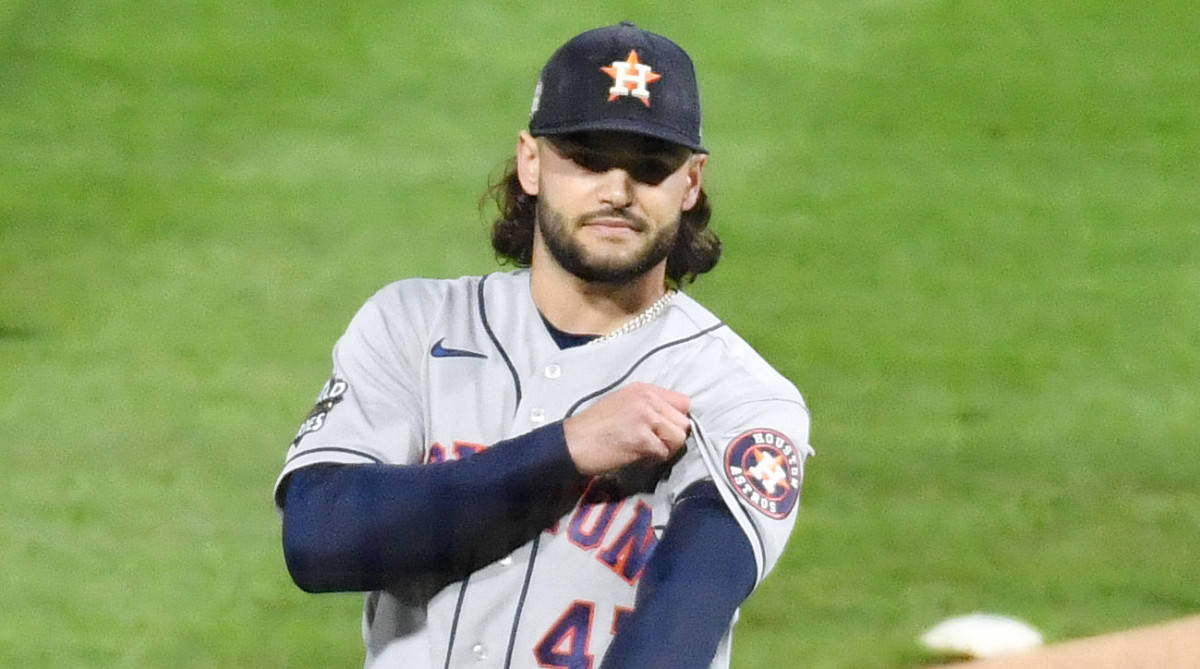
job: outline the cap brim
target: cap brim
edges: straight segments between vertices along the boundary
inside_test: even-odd
[[[534,136],[551,136],[593,131],[606,131],[625,132],[659,139],[686,147],[694,152],[708,154],[709,152],[705,147],[685,136],[668,128],[650,124],[643,120],[609,118],[562,124],[549,128],[530,128],[530,133]]]

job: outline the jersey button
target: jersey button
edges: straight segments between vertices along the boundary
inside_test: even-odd
[[[544,409],[540,408],[533,408],[530,413],[530,420],[535,423],[540,423],[545,421],[546,417]]]
[[[556,364],[551,364],[546,367],[544,371],[545,377],[548,379],[556,379],[560,377],[562,373],[562,370],[560,366]]]
[[[485,661],[488,657],[487,647],[482,643],[476,643],[472,646],[471,651],[477,661]]]

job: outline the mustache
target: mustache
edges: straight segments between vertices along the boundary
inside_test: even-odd
[[[588,224],[597,219],[620,219],[628,223],[631,229],[639,232],[647,229],[648,225],[645,219],[630,211],[624,209],[606,208],[604,209],[590,212],[581,216],[577,219],[579,226],[583,226]]]

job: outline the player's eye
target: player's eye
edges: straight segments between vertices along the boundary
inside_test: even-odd
[[[614,161],[610,158],[599,153],[587,151],[579,151],[571,154],[571,160],[583,168],[596,173],[602,173],[611,169],[616,166]]]
[[[632,178],[642,183],[653,185],[657,185],[667,178],[675,170],[672,166],[661,160],[653,159],[647,159],[638,161],[632,165],[628,170]]]
[[[655,158],[637,158],[621,157],[596,152],[580,151],[571,156],[572,161],[587,170],[596,173],[603,173],[615,168],[623,169],[636,181],[650,185],[657,185],[667,178],[678,167],[661,159]]]
[[[658,140],[652,141],[643,139],[637,142],[607,142],[586,136],[572,137],[550,139],[557,152],[588,172],[600,174],[616,169],[623,169],[637,182],[652,185],[660,184],[683,164],[691,153],[686,148],[673,145]]]

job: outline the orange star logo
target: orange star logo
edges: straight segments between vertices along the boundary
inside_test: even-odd
[[[756,461],[755,465],[749,468],[748,472],[760,481],[769,494],[775,494],[778,488],[788,488],[786,471],[783,466],[785,462],[784,455],[779,455],[774,457],[755,447],[751,452]]]
[[[609,66],[599,68],[614,79],[613,86],[608,89],[609,96],[607,101],[611,102],[622,96],[631,96],[637,98],[646,106],[650,107],[650,95],[647,85],[663,78],[660,73],[653,72],[651,66],[641,63],[636,50],[631,49],[625,61],[615,61]]]

